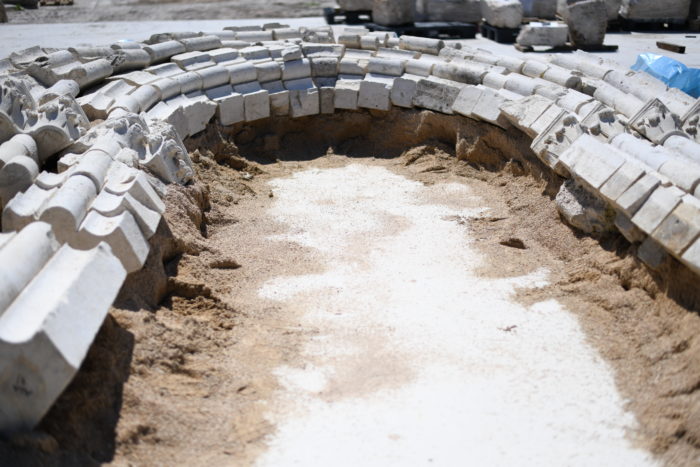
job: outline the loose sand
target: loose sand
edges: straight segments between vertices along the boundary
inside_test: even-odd
[[[374,117],[358,113],[212,130],[189,143],[201,184],[168,190],[166,218],[173,232],[161,227],[146,268],[129,279],[77,377],[36,431],[0,443],[0,460],[7,465],[86,465],[109,462],[119,465],[263,465],[310,459],[352,461],[383,453],[377,464],[406,463],[406,458],[445,463],[461,458],[479,463],[521,461],[533,464],[586,462],[639,465],[654,460],[671,465],[694,465],[700,439],[700,318],[689,309],[697,302],[682,271],[649,272],[634,258],[634,248],[618,236],[595,239],[578,234],[561,222],[552,201],[557,181],[544,177],[521,134],[502,135],[495,128],[423,112],[396,112]],[[300,449],[313,436],[315,449]]]

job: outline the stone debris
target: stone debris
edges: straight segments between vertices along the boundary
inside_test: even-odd
[[[652,78],[584,52],[554,55],[548,61],[501,56],[469,47],[447,47],[442,40],[370,31],[360,27],[346,27],[335,40],[331,28],[299,28],[273,25],[228,28],[216,33],[187,32],[156,34],[144,43],[117,43],[107,47],[79,47],[63,50],[32,48],[12,54],[0,67],[0,201],[2,208],[0,243],[0,272],[0,369],[16,390],[0,384],[0,432],[34,427],[74,375],[127,274],[140,270],[148,254],[149,242],[163,219],[167,184],[189,184],[195,176],[183,139],[198,134],[210,124],[235,125],[273,117],[297,118],[340,111],[389,111],[392,107],[423,109],[488,123],[508,132],[519,132],[532,139],[531,149],[544,165],[566,180],[555,200],[562,216],[570,224],[591,234],[616,230],[639,246],[639,257],[653,269],[670,260],[679,261],[700,275],[700,103]],[[585,12],[599,8],[607,18],[610,2],[569,0],[565,5],[571,36],[587,44],[603,42],[598,27],[607,19]],[[518,41],[528,45],[559,45],[568,30],[562,23],[532,23],[523,27]],[[483,1],[486,20],[500,27],[519,26],[523,10],[519,2]],[[396,4],[377,0],[372,6],[391,24],[413,21],[412,11],[396,11]],[[419,15],[449,8],[443,0],[418,2]],[[552,11],[554,2],[532,2],[524,11]],[[474,9],[475,1],[451,2]],[[57,171],[50,172],[49,160],[57,160]]]
[[[516,43],[523,46],[545,46],[556,47],[565,45],[567,41],[569,32],[568,27],[565,23],[555,22],[531,22],[522,26],[516,39]]]

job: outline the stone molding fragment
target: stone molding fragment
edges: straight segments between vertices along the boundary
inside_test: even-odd
[[[687,112],[681,117],[681,126],[683,131],[696,142],[700,144],[700,99],[698,99],[693,106],[689,108]]]
[[[127,273],[138,271],[143,265],[149,252],[149,246],[132,214],[126,210],[115,216],[111,217],[104,216],[95,210],[91,210],[81,224],[79,233],[71,239],[70,246],[79,250],[89,250],[94,248],[102,242],[107,243],[111,248],[112,253],[121,263]]]
[[[60,243],[67,243],[75,237],[79,227],[86,214],[89,206],[97,193],[94,183],[87,177],[79,175],[69,177],[66,181],[46,203],[39,217],[41,221],[50,224],[57,239]]]
[[[0,264],[6,265],[0,271],[0,315],[0,317],[24,288],[40,271],[59,248],[59,244],[53,235],[50,225],[42,222],[33,222],[20,231],[9,240],[5,242],[0,250]]]
[[[501,104],[500,109],[504,116],[515,126],[532,138],[547,128],[553,119],[557,117],[562,110],[554,104],[551,100],[537,95],[533,95],[513,101],[507,101]],[[542,120],[539,127],[535,127],[535,123],[550,110],[551,109],[551,117]]]
[[[26,191],[32,184],[33,180],[37,177],[39,170],[36,160],[24,155],[17,155],[0,169],[0,206],[4,206],[18,193]]]
[[[6,141],[15,134],[22,133],[31,135],[37,143],[39,161],[42,162],[55,153],[67,147],[84,134],[89,126],[88,119],[76,101],[68,96],[61,96],[38,106],[35,102],[25,84],[18,80],[11,78],[0,80],[0,141]]]
[[[656,146],[643,139],[638,138],[628,133],[623,133],[611,139],[610,143],[614,147],[620,149],[652,170],[658,170],[665,163],[674,157],[673,153],[662,146]]]
[[[38,220],[39,216],[49,201],[57,192],[58,188],[46,189],[41,188],[36,184],[32,184],[28,190],[15,196],[4,208],[2,212],[2,224],[3,232],[17,231],[21,230],[30,224]]]
[[[614,110],[602,104],[597,104],[595,110],[589,112],[587,116],[581,120],[581,124],[589,134],[596,136],[605,141],[625,132],[627,127],[627,123],[625,119],[621,118],[621,115],[614,112]]]
[[[80,87],[76,81],[72,80],[60,80],[49,88],[41,91],[41,94],[35,97],[37,104],[41,105],[60,97],[64,97],[76,99],[80,92]]]
[[[0,430],[7,432],[31,429],[38,423],[78,370],[91,344],[126,276],[126,272],[105,242],[90,250],[81,252],[64,245],[24,289],[0,318],[0,388]]]
[[[635,115],[630,118],[629,125],[631,127],[643,135],[652,142],[658,144],[663,144],[668,137],[673,135],[684,136],[688,136],[682,131],[680,118],[676,115],[669,111],[667,107],[658,99],[652,99],[643,106]]]
[[[610,150],[608,145],[587,134],[582,134],[559,158],[559,162],[564,165],[573,176],[581,181],[595,192],[599,192],[601,186],[626,162],[626,155],[620,151]]]
[[[31,136],[24,134],[17,134],[0,145],[0,169],[18,155],[27,156],[38,162],[38,148],[36,143]]]
[[[149,181],[145,173],[142,171],[128,167],[123,164],[113,164],[110,169],[104,189],[109,193],[120,196],[128,194],[149,209],[160,214],[165,213],[165,205]]]
[[[566,112],[559,115],[538,137],[534,139],[531,148],[542,161],[560,175],[565,176],[569,176],[566,168],[559,162],[559,158],[567,148],[583,134],[584,130],[575,115]]]
[[[555,198],[555,203],[558,211],[568,224],[587,233],[603,233],[613,230],[613,212],[603,201],[580,185],[574,179],[569,179],[562,184]]]

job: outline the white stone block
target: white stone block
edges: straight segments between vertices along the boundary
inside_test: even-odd
[[[367,70],[371,73],[394,76],[401,76],[404,72],[404,66],[405,60],[390,58],[372,58],[368,61]]]
[[[216,65],[196,71],[202,80],[202,89],[208,89],[230,83],[230,76],[229,69],[219,65]]]
[[[285,81],[307,78],[311,76],[311,64],[309,59],[305,58],[304,59],[296,60],[284,61],[282,65],[282,80]]]
[[[254,65],[250,62],[246,62],[227,67],[229,71],[230,75],[230,80],[231,84],[237,84],[249,82],[257,80],[257,71]]]
[[[399,39],[399,48],[405,50],[409,50],[434,55],[438,55],[441,49],[445,47],[444,41],[437,39],[406,35],[402,35]]]
[[[614,203],[623,193],[642,177],[646,174],[645,168],[640,164],[630,160],[626,160],[620,167],[600,188],[600,193],[609,201]]]
[[[667,20],[684,21],[687,19],[690,6],[690,0],[666,0],[661,2],[649,0],[638,0],[634,1],[628,0],[622,0],[620,5],[619,14],[624,18],[634,20]]]
[[[134,91],[129,96],[137,101],[139,105],[139,112],[144,112],[148,111],[151,107],[161,100],[161,95],[159,89],[153,86],[149,85],[141,86]]]
[[[686,250],[682,255],[681,261],[693,271],[697,274],[700,274],[700,239],[696,239]]]
[[[341,79],[336,83],[334,97],[334,104],[336,109],[342,109],[357,110],[358,106],[358,99],[361,80],[347,80]]]
[[[258,60],[268,58],[270,58],[270,54],[267,48],[262,46],[249,46],[239,50],[240,55],[247,60]]]
[[[645,233],[651,234],[661,223],[675,208],[679,204],[681,199],[684,195],[684,191],[672,186],[670,187],[658,186],[650,195],[637,211],[632,218],[632,222]]]
[[[291,61],[301,60],[303,57],[302,51],[300,46],[295,45],[291,45],[291,44],[285,48],[281,53],[281,57],[284,62]]]
[[[320,58],[315,58],[311,59],[311,66],[312,76],[317,77],[334,77],[338,75],[339,67],[339,63],[337,58],[329,57],[324,57]]]
[[[651,234],[652,238],[655,240],[678,259],[682,259],[682,254],[700,234],[700,200],[690,195],[686,195],[682,197],[681,201]]]
[[[492,72],[487,72],[482,78],[482,84],[486,87],[498,90],[503,89],[508,79],[508,75]]]
[[[93,250],[77,251],[65,246],[59,250],[36,277],[29,284],[0,318],[0,373],[5,381],[12,381],[13,385],[3,385],[0,389],[0,430],[10,431],[31,429],[39,422],[78,370],[89,348],[124,280],[126,273],[107,245],[102,244]]]
[[[245,121],[248,122],[270,117],[270,106],[269,95],[266,90],[260,89],[260,90],[243,94],[244,102]]]
[[[394,79],[394,77],[368,73],[360,83],[358,99],[358,106],[360,107],[381,110],[389,110],[391,106],[390,99],[390,94]]]
[[[269,82],[273,81],[277,81],[281,79],[282,73],[280,64],[274,61],[269,61],[271,62],[267,62],[256,64],[255,67],[257,74],[257,80],[261,83]]]
[[[621,150],[647,166],[652,170],[658,170],[666,162],[673,158],[672,154],[662,146],[657,146],[651,145],[648,141],[637,138],[628,133],[623,133],[614,137],[610,142],[612,146]]]
[[[164,61],[175,55],[183,53],[187,50],[184,45],[177,41],[167,41],[163,42],[144,46],[144,50],[150,55],[152,64],[153,63]]]
[[[320,114],[333,114],[335,110],[334,99],[334,87],[318,87],[319,91],[320,109]]]
[[[173,76],[173,79],[178,82],[180,86],[182,94],[187,94],[192,92],[197,91],[202,89],[203,83],[202,78],[197,73],[193,72],[187,72],[182,74]]]
[[[185,71],[175,64],[171,62],[161,64],[148,67],[144,69],[144,71],[155,75],[161,78],[171,78],[177,75],[185,73]]]
[[[612,150],[605,144],[591,136],[584,134],[579,137],[565,152],[560,155],[559,160],[568,170],[589,187],[599,192],[600,187],[621,167],[626,160],[624,153]]]
[[[500,28],[518,28],[523,19],[523,9],[520,0],[481,0],[481,10],[482,16],[486,22],[493,26]]]
[[[537,120],[541,116],[551,107],[554,106],[558,116],[558,108],[548,99],[537,95],[533,95],[514,101],[508,101],[503,103],[500,108],[505,117],[515,126],[519,128],[531,137],[535,137],[538,133],[532,129],[533,125]],[[540,132],[544,131],[546,127],[540,129]]]
[[[568,0],[565,19],[569,28],[569,36],[572,43],[577,46],[593,46],[603,44],[607,26],[607,13],[604,0]]]
[[[565,45],[568,38],[568,27],[565,23],[559,22],[531,22],[522,26],[516,40],[517,44],[524,46],[545,46],[556,47]]]
[[[416,93],[413,99],[413,105],[447,114],[453,114],[452,107],[459,94],[461,89],[465,85],[448,80],[435,77],[429,77],[419,80],[416,87]]]
[[[647,173],[631,185],[614,203],[620,209],[629,217],[632,217],[649,196],[661,183],[661,179],[654,174]]]
[[[410,74],[404,74],[404,75],[396,78],[393,83],[390,94],[391,103],[399,107],[412,108],[413,106],[413,100],[416,94],[417,84],[424,77]]]
[[[286,81],[284,83],[285,87],[289,90],[290,110],[290,116],[293,118],[319,114],[320,110],[320,98],[318,89],[310,78],[301,79]]]
[[[189,98],[181,105],[183,113],[188,125],[188,133],[190,136],[203,131],[208,123],[214,116],[218,107],[216,103],[208,99],[205,95],[197,96],[198,97]]]
[[[239,58],[240,52],[236,49],[226,47],[213,50],[207,52],[213,61],[220,64],[221,63],[230,62]]]
[[[185,47],[187,51],[204,51],[221,48],[222,44],[220,38],[210,35],[203,36],[180,39],[179,40]]]
[[[478,63],[470,63],[465,62],[461,63],[438,63],[434,65],[432,74],[440,78],[473,85],[481,84],[485,75],[489,72],[496,72],[503,71],[503,69],[491,67],[487,65],[483,65]]]

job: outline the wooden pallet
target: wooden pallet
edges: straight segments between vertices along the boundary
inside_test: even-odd
[[[359,25],[373,21],[372,20],[372,14],[371,10],[365,10],[347,11],[342,9],[326,7],[327,8],[323,8],[323,15],[328,25],[338,24]]]
[[[499,43],[514,43],[520,30],[519,28],[498,28],[484,22],[481,23],[480,31],[483,37]]]
[[[394,32],[398,35],[408,35],[432,38],[449,38],[470,39],[476,37],[477,26],[471,23],[451,22],[415,22],[417,23],[399,26],[385,26],[372,23],[363,24],[371,31],[381,31]]]
[[[597,46],[575,46],[571,43],[561,46],[551,47],[543,46],[536,49],[532,46],[523,46],[519,44],[514,44],[514,46],[518,51],[526,53],[531,52],[551,53],[562,52],[571,52],[575,50],[582,50],[588,52],[613,52],[618,50],[618,45],[607,45],[605,44]]]
[[[677,31],[688,30],[688,25],[687,21],[669,20],[660,19],[656,20],[633,20],[620,17],[619,20],[619,26],[621,30],[628,31],[664,31],[668,30]]]

